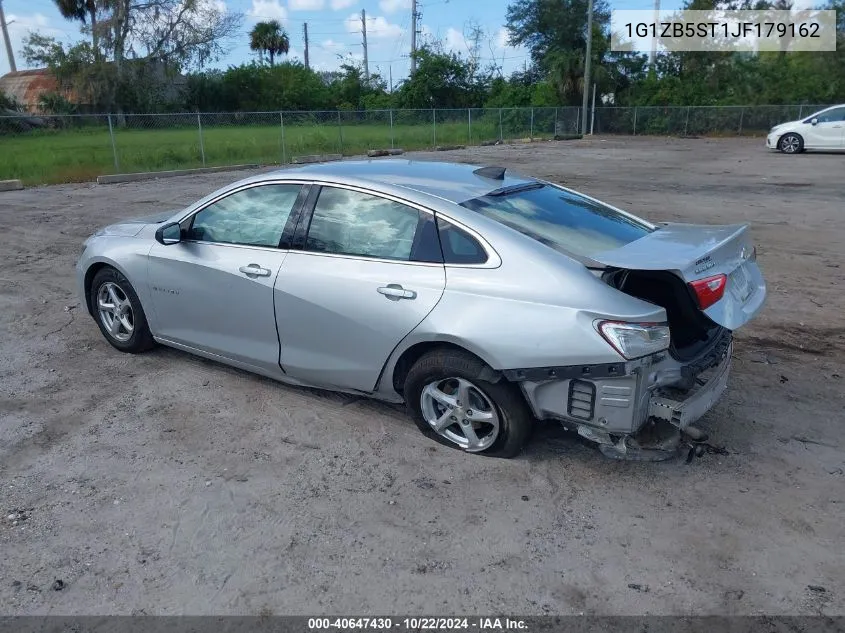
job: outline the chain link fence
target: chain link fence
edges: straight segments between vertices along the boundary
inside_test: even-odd
[[[0,116],[0,180],[18,178],[29,184],[93,180],[97,175],[251,163],[288,164],[297,156],[320,154],[361,155],[369,150],[398,148],[416,150],[501,143],[518,140],[549,140],[579,133],[581,125],[581,109],[577,107],[406,110],[201,113],[99,115],[38,115]],[[673,107],[600,107],[588,114],[587,129],[596,134],[649,135],[761,135],[780,122],[799,119],[826,106],[818,105],[780,106]]]
[[[595,134],[656,135],[702,136],[731,136],[764,134],[774,126],[788,121],[800,119],[826,107],[825,105],[766,105],[762,106],[674,106],[604,107],[596,109],[592,129]]]

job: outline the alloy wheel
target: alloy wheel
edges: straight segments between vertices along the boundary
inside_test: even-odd
[[[99,288],[97,295],[97,307],[99,318],[109,335],[119,342],[126,342],[131,338],[134,331],[134,316],[130,300],[124,291],[115,282],[105,282]]]
[[[784,153],[790,154],[795,153],[799,150],[800,146],[800,141],[798,137],[792,134],[790,134],[781,139],[780,143],[781,149]]]
[[[420,398],[421,409],[424,419],[437,434],[469,452],[479,452],[490,448],[496,440],[500,431],[500,419],[496,406],[482,390],[471,382],[463,378],[451,377],[430,382],[423,388]]]

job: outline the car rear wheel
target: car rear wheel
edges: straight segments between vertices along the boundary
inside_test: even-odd
[[[789,133],[784,135],[779,139],[778,146],[781,152],[788,154],[795,154],[803,152],[804,144],[804,140],[800,135],[793,133]]]
[[[423,355],[412,367],[405,381],[404,392],[409,413],[423,433],[446,445],[469,452],[492,456],[509,458],[519,453],[529,438],[534,420],[519,390],[513,385],[504,381],[490,382],[493,373],[483,362],[470,354],[451,350],[439,350]]]
[[[142,352],[155,346],[140,300],[128,280],[115,268],[107,267],[97,272],[92,281],[90,299],[94,316],[101,331],[108,342],[121,352],[134,353]]]

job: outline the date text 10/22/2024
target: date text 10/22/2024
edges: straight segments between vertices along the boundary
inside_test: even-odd
[[[326,630],[341,631],[372,630],[377,631],[466,630],[482,632],[507,630],[518,631],[528,631],[528,625],[525,620],[517,618],[495,617],[476,617],[472,618],[464,617],[411,617],[407,618],[367,617],[336,617],[308,618],[308,631]]]

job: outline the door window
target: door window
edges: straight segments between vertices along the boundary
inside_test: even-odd
[[[307,251],[359,256],[402,261],[442,261],[431,216],[407,205],[384,198],[356,191],[333,187],[323,187],[316,202],[305,245]]]
[[[845,120],[845,107],[841,107],[839,108],[835,108],[817,115],[816,117],[819,123],[830,122],[839,122]]]
[[[240,190],[213,203],[195,215],[188,233],[188,239],[217,243],[272,247],[278,247],[287,221],[295,205],[301,186],[289,184],[270,184]]]

